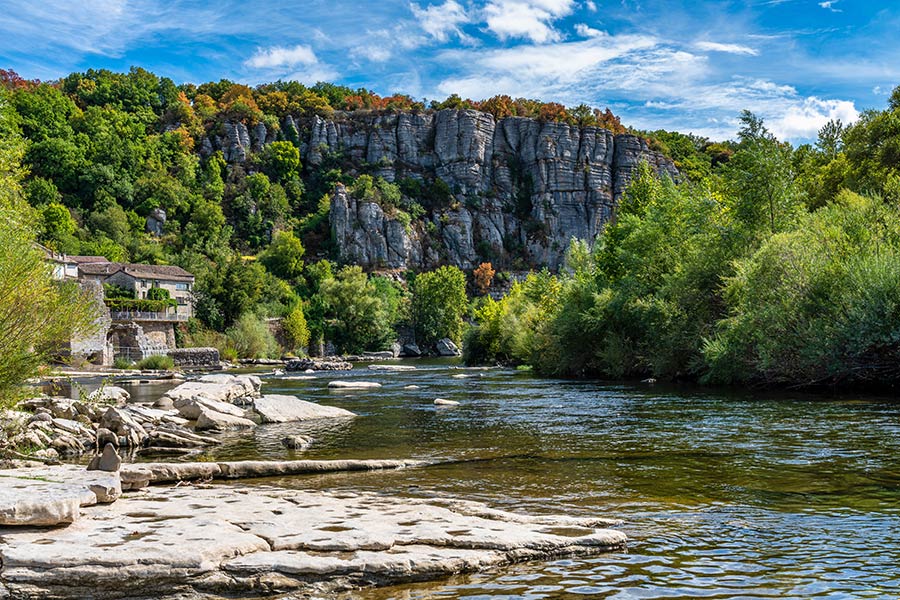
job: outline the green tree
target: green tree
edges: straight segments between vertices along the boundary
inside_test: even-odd
[[[333,278],[322,281],[318,295],[324,309],[324,336],[334,343],[340,353],[358,353],[370,350],[382,350],[393,338],[394,334],[390,308],[380,296],[376,288],[359,266],[347,266],[338,271]]]
[[[302,259],[305,251],[301,241],[290,231],[280,231],[275,234],[273,241],[259,257],[260,262],[274,275],[287,280],[295,279],[302,275],[304,264]]]
[[[445,266],[433,271],[420,274],[416,277],[411,287],[412,297],[412,316],[416,331],[417,341],[423,344],[429,344],[443,338],[449,338],[458,344],[461,340],[464,325],[463,318],[468,309],[465,274],[457,267]]]
[[[288,350],[293,351],[299,351],[305,353],[310,341],[310,333],[305,316],[302,304],[298,303],[288,314],[284,319],[282,323],[283,329],[288,346]]]
[[[281,182],[286,182],[299,176],[300,165],[301,167],[299,150],[293,143],[286,141],[276,141],[267,145],[262,153],[261,159],[264,170],[271,180]]]
[[[51,268],[40,250],[35,247],[35,215],[21,198],[21,179],[24,173],[20,166],[24,145],[5,93],[0,90],[0,402],[8,406],[21,382],[35,375],[42,362],[75,334],[88,332],[94,323],[90,302],[76,285],[59,283],[53,280]]]

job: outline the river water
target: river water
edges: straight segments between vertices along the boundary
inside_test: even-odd
[[[404,458],[454,460],[452,464],[420,469],[289,478],[265,481],[289,487],[370,490],[399,495],[464,497],[509,510],[618,517],[630,539],[628,551],[583,559],[519,565],[492,572],[437,582],[354,592],[353,599],[487,598],[897,598],[900,594],[900,401],[890,398],[710,391],[695,388],[548,380],[509,370],[464,370],[438,361],[419,363],[413,372],[379,372],[360,367],[349,373],[265,379],[264,393],[287,393],[355,411],[361,418],[339,424],[295,424],[263,426],[250,433],[233,434],[208,457],[217,459],[272,458]],[[383,383],[382,389],[338,393],[327,390],[328,380],[353,378]],[[279,445],[286,433],[308,433],[316,440],[309,450],[297,455]],[[437,397],[459,401],[460,406],[445,409],[432,404]]]

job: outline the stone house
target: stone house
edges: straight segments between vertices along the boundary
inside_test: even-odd
[[[150,289],[157,288],[165,289],[176,304],[165,311],[165,315],[159,315],[158,320],[185,321],[193,316],[193,308],[192,297],[195,278],[192,274],[177,266],[165,265],[151,265],[106,262],[79,264],[79,278],[83,280],[97,280],[104,284],[111,284],[133,292],[136,299],[147,299],[147,294]]]
[[[71,256],[55,253],[41,246],[53,271],[53,278],[60,281],[74,281],[88,292],[96,305],[97,329],[82,338],[72,340],[59,350],[61,355],[85,360],[96,364],[109,365],[118,357],[134,361],[155,355],[165,355],[176,348],[175,325],[193,316],[193,304],[192,297],[195,279],[192,274],[177,266],[119,263],[111,262],[104,257],[90,256]],[[174,302],[163,310],[156,311],[136,310],[117,305],[113,311],[107,305],[104,284],[114,285],[132,293],[135,300],[147,300],[149,291],[155,288],[165,289]]]

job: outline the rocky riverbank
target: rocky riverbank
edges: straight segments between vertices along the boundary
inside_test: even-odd
[[[187,381],[163,394],[153,405],[129,403],[129,392],[115,386],[107,386],[79,400],[45,396],[27,400],[4,416],[7,446],[29,452],[32,457],[51,462],[61,457],[74,456],[111,444],[115,448],[128,449],[140,456],[186,455],[220,442],[208,434],[231,429],[250,429],[262,423],[280,423],[321,419],[347,419],[355,416],[352,412],[301,400],[294,396],[261,394],[261,379],[252,375],[214,374]]]
[[[199,593],[218,594],[234,597],[294,592],[324,594],[366,586],[435,579],[458,573],[478,571],[520,561],[595,554],[624,548],[626,535],[605,527],[615,522],[605,519],[578,519],[561,516],[528,516],[495,510],[483,504],[445,498],[423,500],[366,493],[305,492],[265,486],[201,484],[155,487],[122,495],[119,472],[86,472],[77,467],[60,466],[0,471],[0,590],[0,596],[25,600],[90,597],[99,600],[129,598],[157,598]],[[50,530],[34,526],[55,524],[67,524]]]

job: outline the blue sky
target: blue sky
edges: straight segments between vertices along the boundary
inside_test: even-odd
[[[0,17],[0,67],[12,68],[27,78],[52,79],[89,68],[124,70],[136,64],[179,82],[201,82],[226,78],[254,85],[281,78],[313,83],[320,79],[368,88],[384,95],[400,91],[421,98],[443,98],[455,92],[465,97],[486,98],[499,93],[611,108],[626,124],[644,129],[667,128],[722,139],[734,136],[738,112],[746,108],[764,117],[769,127],[781,137],[796,142],[809,140],[831,117],[851,122],[866,108],[883,108],[893,87],[900,84],[900,3],[892,0],[746,0],[742,2],[691,0],[464,0],[297,1],[275,0],[197,2],[184,0],[6,0]]]

